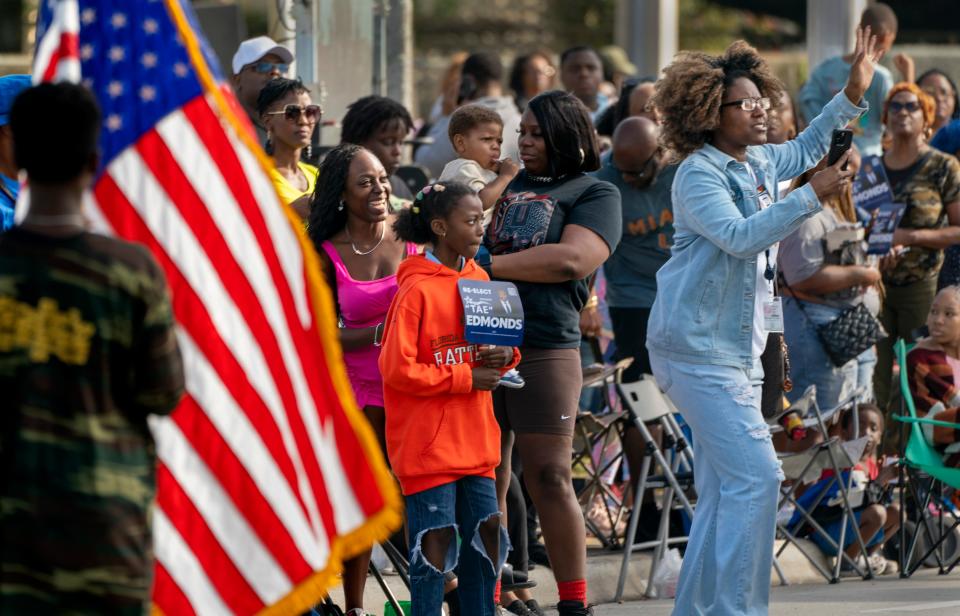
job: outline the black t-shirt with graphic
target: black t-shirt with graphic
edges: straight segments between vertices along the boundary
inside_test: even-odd
[[[612,254],[620,239],[622,231],[620,194],[612,184],[581,173],[572,174],[550,182],[542,182],[530,180],[524,170],[508,186],[503,197],[498,201],[493,219],[486,232],[485,244],[492,255],[510,254],[544,244],[559,243],[566,224],[575,224],[594,231],[606,242]],[[579,314],[590,295],[587,279],[558,283],[534,283],[515,281],[524,307],[525,324],[524,345],[540,348],[576,348],[580,345]]]

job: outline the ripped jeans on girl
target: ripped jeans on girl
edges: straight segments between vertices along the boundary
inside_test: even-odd
[[[407,521],[411,546],[410,561],[412,616],[438,616],[444,596],[444,574],[456,568],[458,576],[458,592],[463,616],[494,616],[496,609],[494,603],[495,586],[510,546],[506,531],[501,525],[494,480],[486,477],[468,476],[453,482],[434,487],[405,497]]]

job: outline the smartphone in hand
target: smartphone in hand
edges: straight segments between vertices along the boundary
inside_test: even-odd
[[[853,132],[849,129],[835,129],[832,134],[830,147],[827,162],[828,167],[834,165],[850,148],[852,144]],[[846,171],[847,162],[841,167]]]

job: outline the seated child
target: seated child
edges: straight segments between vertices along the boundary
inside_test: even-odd
[[[884,416],[875,404],[862,403],[858,408],[859,436],[854,434],[852,412],[846,412],[841,422],[844,440],[853,440],[864,437],[868,438],[860,460],[852,469],[843,471],[842,481],[851,481],[848,473],[852,473],[852,484],[848,495],[873,573],[878,574],[897,572],[897,563],[886,560],[880,552],[885,539],[892,536],[899,527],[899,508],[893,504],[884,504],[883,492],[888,483],[897,477],[897,468],[894,463],[879,468],[877,460],[884,428]],[[809,524],[804,529],[808,536],[827,556],[837,556],[837,549],[832,545],[839,542],[844,511],[841,496],[831,471],[825,471],[820,480],[811,486],[797,499],[799,504],[807,510],[822,497],[811,515],[829,535],[833,543]],[[844,539],[844,553],[863,567],[860,545],[856,538],[852,521],[848,519],[848,525]],[[841,575],[856,575],[856,570],[846,560],[841,567]],[[796,525],[800,519],[799,511],[790,524]]]
[[[947,286],[936,295],[927,317],[928,337],[920,340],[907,356],[910,389],[919,416],[951,423],[960,423],[960,335],[960,286]],[[945,465],[960,468],[960,433],[953,428],[920,424],[927,442],[943,454]]]
[[[460,107],[452,114],[449,125],[449,138],[459,157],[445,165],[438,181],[442,183],[457,182],[464,183],[477,192],[483,206],[483,229],[488,226],[492,217],[493,209],[504,190],[519,171],[520,166],[509,158],[500,160],[503,124],[500,114],[487,107],[473,104]],[[510,370],[504,374],[501,384],[511,388],[522,388],[525,383],[517,370]]]
[[[398,270],[399,289],[388,311],[379,363],[384,383],[387,453],[405,499],[409,535],[411,595],[414,616],[436,616],[440,611],[444,593],[444,574],[458,567],[458,593],[463,616],[493,615],[499,588],[499,575],[510,544],[500,523],[494,476],[500,460],[500,431],[494,415],[491,391],[497,387],[503,372],[519,363],[519,350],[507,347],[478,347],[464,339],[463,310],[457,284],[460,279],[489,280],[473,259],[483,237],[482,206],[474,191],[467,184],[436,184],[423,188],[409,209],[400,212],[394,228],[399,239],[429,246],[423,255],[407,257]]]

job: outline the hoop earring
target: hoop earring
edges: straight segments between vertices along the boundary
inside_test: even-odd
[[[582,165],[584,163],[585,157],[585,153],[583,149],[584,148],[579,148],[579,163]]]
[[[345,203],[343,199],[339,200],[338,211],[343,211],[345,207]]]

